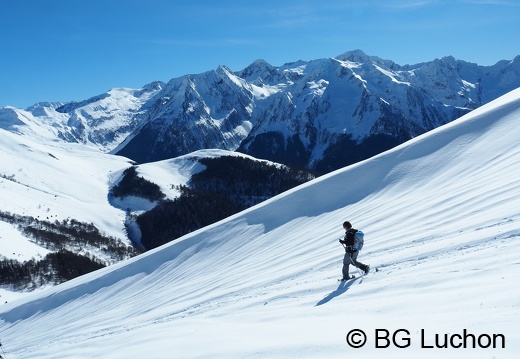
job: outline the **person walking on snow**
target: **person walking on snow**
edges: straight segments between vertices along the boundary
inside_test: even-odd
[[[350,222],[346,221],[342,224],[345,231],[346,231],[343,240],[340,239],[339,242],[343,244],[345,248],[345,255],[343,261],[343,265],[342,272],[343,276],[342,281],[346,280],[351,279],[349,272],[349,267],[351,264],[358,268],[362,270],[365,274],[369,272],[370,266],[357,261],[357,257],[360,252],[354,248],[354,235],[358,230],[353,228]]]

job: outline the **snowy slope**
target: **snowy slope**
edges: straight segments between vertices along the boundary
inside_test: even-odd
[[[130,160],[123,157],[100,153],[97,149],[77,144],[49,141],[44,132],[35,127],[35,136],[31,137],[17,134],[0,128],[0,150],[2,161],[0,168],[0,213],[26,218],[33,217],[40,221],[51,223],[73,220],[85,223],[93,223],[103,234],[123,241],[128,246],[132,245],[128,237],[126,225],[132,226],[133,222],[129,220],[127,209],[131,209],[133,214],[153,208],[154,204],[143,198],[127,197],[122,200],[109,196],[109,189],[119,181],[124,170],[131,166]],[[159,185],[168,198],[173,199],[179,195],[178,186],[185,185],[193,173],[200,171],[203,167],[197,160],[203,157],[234,156],[249,157],[248,155],[221,150],[202,150],[174,159],[145,164],[138,167],[139,175]],[[0,215],[0,260],[13,259],[21,263],[32,259],[41,260],[52,251],[28,236],[19,228],[20,222],[11,223]],[[118,260],[96,246],[82,246],[75,247],[65,246],[65,248],[83,255],[92,256],[105,263],[113,263]],[[10,301],[23,296],[30,292],[0,286],[0,302]],[[30,220],[22,226],[27,227]]]
[[[520,165],[520,88],[451,123],[368,160],[326,175],[227,219],[142,255],[12,303],[0,305],[0,334],[6,358],[244,358],[342,358],[352,356],[367,358],[395,357],[404,358],[516,358],[520,349],[519,318],[520,310],[519,281]],[[359,259],[381,270],[342,285],[335,280],[341,274],[342,248],[336,240],[342,236],[341,223],[347,219],[366,232],[366,245]],[[424,333],[424,346],[435,346],[435,336],[462,334],[464,330],[477,336],[499,334],[505,337],[505,348],[421,348],[421,329]],[[396,337],[397,344],[404,345],[404,336],[411,340],[408,348],[375,348],[386,343],[374,337],[377,329],[402,330]],[[353,349],[346,344],[346,335],[355,328],[364,330],[369,338],[363,348]]]
[[[203,158],[214,158],[228,156],[248,158],[255,161],[259,161],[275,165],[275,163],[269,161],[257,159],[242,153],[218,149],[203,149],[181,156],[172,159],[142,164],[138,166],[137,170],[140,176],[158,185],[167,198],[172,199],[178,197],[180,193],[177,189],[172,187],[183,185],[187,185],[192,175],[205,169],[205,166],[197,161]]]
[[[114,88],[105,93],[81,102],[59,103],[50,103],[46,102],[38,103],[24,110],[11,107],[0,107],[0,128],[6,129],[12,132],[24,134],[30,137],[45,138],[49,140],[76,143],[80,143],[104,152],[108,152],[112,150],[119,144],[137,127],[141,126],[150,102],[154,102],[154,96],[162,90],[163,82],[153,82],[139,89],[121,88]]]
[[[199,162],[200,159],[207,158],[227,157],[228,156],[247,158],[253,160],[280,166],[282,165],[270,161],[258,159],[242,153],[218,149],[203,149],[181,156],[166,160],[147,163],[136,166],[136,170],[139,176],[159,186],[161,192],[170,200],[177,198],[180,194],[179,186],[186,186],[193,175],[204,170],[205,166]],[[138,198],[131,196],[127,196],[123,198],[112,198],[111,203],[113,206],[136,213],[153,208],[158,203],[142,198]],[[111,178],[116,178],[112,185],[117,184],[123,175],[124,168],[111,175]]]
[[[115,174],[130,166],[128,158],[104,154],[83,145],[45,141],[45,135],[40,132],[41,137],[22,136],[0,128],[0,151],[1,155],[0,174],[0,211],[18,216],[31,217],[50,223],[61,222],[72,219],[84,223],[93,223],[103,235],[116,238],[130,245],[124,228],[125,212],[111,205],[107,198],[108,190],[115,178]],[[22,262],[34,258],[39,261],[50,251],[23,235],[16,224],[5,222],[0,219],[0,259],[8,258]],[[83,247],[83,251],[109,263],[115,260],[100,253],[99,248],[89,248]],[[0,300],[7,301],[22,294],[0,288]]]
[[[269,161],[257,159],[242,153],[218,149],[204,149],[171,159],[147,163],[136,166],[137,175],[159,186],[160,190],[169,200],[173,200],[181,195],[180,186],[187,186],[190,180],[193,175],[204,170],[206,166],[198,161],[204,158],[231,157],[240,157],[277,166],[282,166],[282,165]],[[115,207],[125,211],[127,215],[125,221],[130,237],[134,243],[141,243],[141,230],[136,221],[136,217],[141,214],[154,208],[159,203],[145,198],[133,196],[126,196],[122,198],[111,196],[110,203]],[[124,169],[113,174],[112,178],[118,178],[113,184],[116,185],[123,176]]]
[[[110,205],[107,198],[107,192],[113,178],[112,172],[127,168],[130,164],[127,158],[105,154],[78,144],[51,143],[11,133],[0,128],[2,161],[0,169],[0,196],[2,200],[1,210],[21,215],[30,216],[43,220],[60,221],[70,217],[87,223],[94,222],[108,235],[120,238],[125,238],[122,221],[124,213]]]

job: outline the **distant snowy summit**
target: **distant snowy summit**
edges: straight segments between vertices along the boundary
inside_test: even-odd
[[[492,66],[482,66],[448,57],[414,65],[401,65],[355,50],[332,58],[293,62],[277,67],[258,59],[243,70],[235,72],[224,66],[207,72],[175,78],[166,83],[156,81],[138,89],[119,88],[83,101],[63,104],[39,103],[25,110],[8,107],[0,108],[0,127],[34,136],[94,146],[105,152],[121,154],[141,163],[171,158],[201,149],[213,148],[244,152],[255,157],[310,168],[324,173],[367,158],[441,125],[452,121],[480,106],[520,86],[520,55],[509,61],[501,61]]]

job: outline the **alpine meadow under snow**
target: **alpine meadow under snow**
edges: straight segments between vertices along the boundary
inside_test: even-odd
[[[515,358],[520,351],[519,317],[520,311],[519,283],[520,193],[520,88],[456,120],[375,157],[331,173],[286,192],[238,214],[141,255],[0,306],[0,332],[5,358],[181,358],[196,357],[227,358],[285,358],[289,357],[342,358],[352,355],[365,358],[398,357],[403,358]],[[372,270],[367,276],[339,284],[343,249],[337,240],[343,236],[342,223],[346,219],[365,232],[366,242],[358,260],[371,264]],[[352,329],[362,329],[368,337],[365,346],[354,350],[345,339]],[[95,163],[106,171],[97,171],[96,177],[109,173],[101,159]],[[390,332],[390,346],[375,335]],[[391,343],[392,333],[400,329],[394,339],[403,349]],[[67,201],[66,192],[55,201]],[[122,169],[124,159],[114,159]],[[465,336],[464,348],[456,348]],[[439,348],[447,339],[449,348]],[[5,180],[3,186],[17,185]],[[69,154],[80,158],[81,151]]]

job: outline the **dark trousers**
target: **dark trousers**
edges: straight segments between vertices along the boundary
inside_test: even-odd
[[[359,253],[359,251],[356,251],[352,252],[346,252],[344,258],[342,271],[344,279],[345,278],[349,277],[349,265],[353,265],[358,268],[359,268],[363,271],[367,270],[366,269],[366,265],[362,263],[357,261],[357,257]]]

